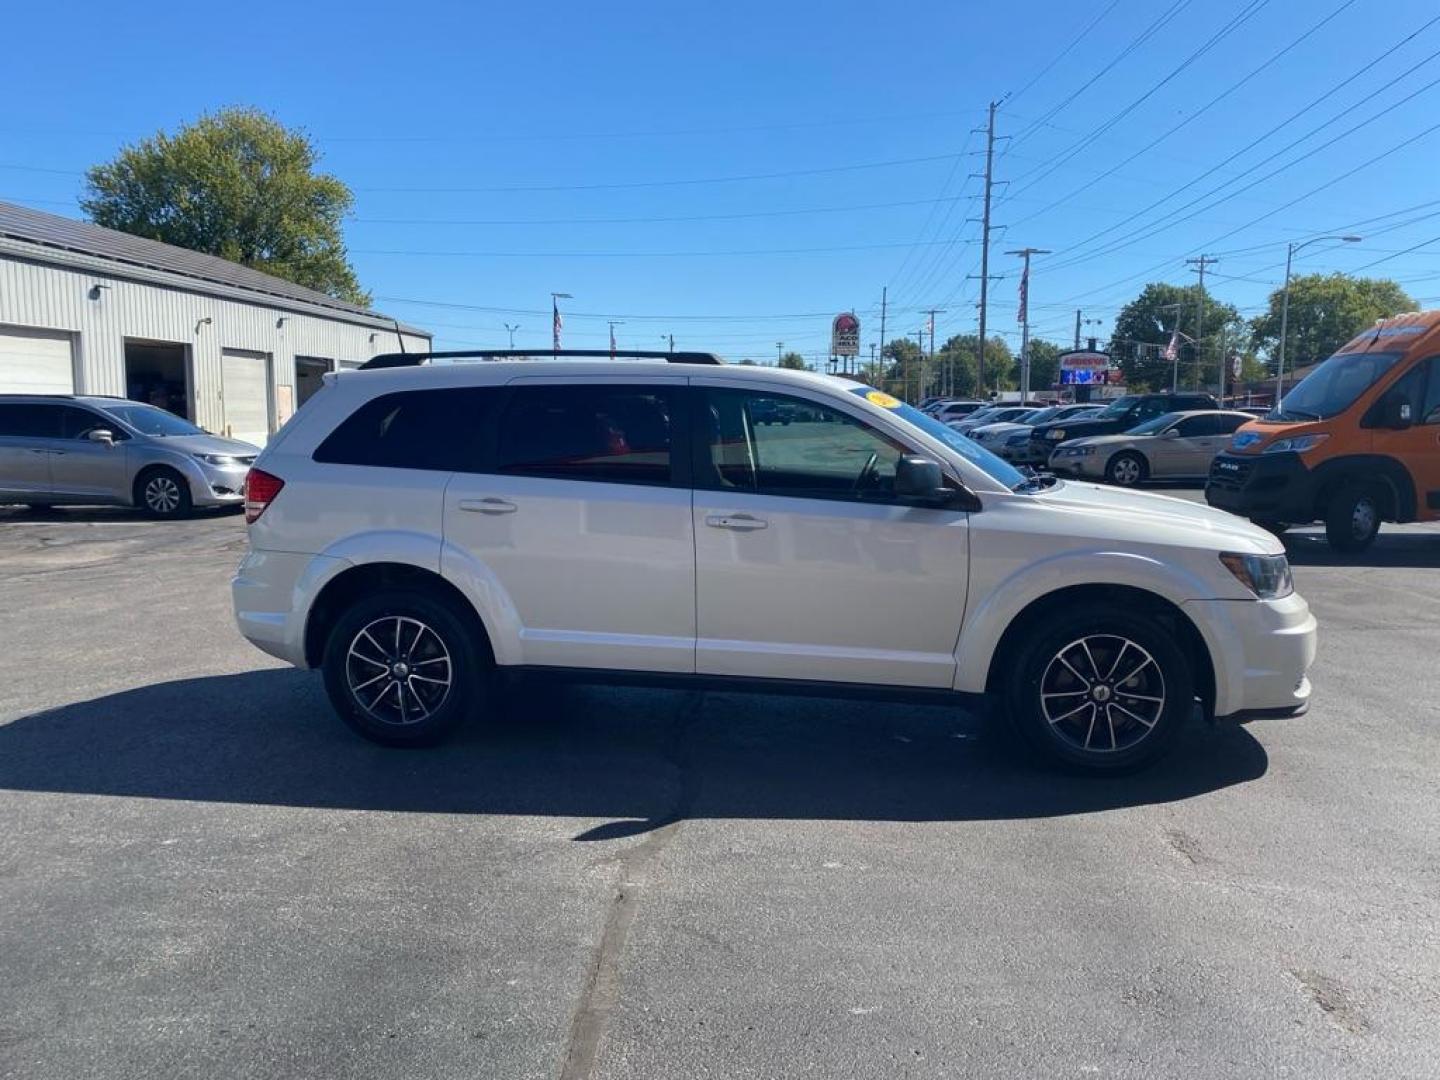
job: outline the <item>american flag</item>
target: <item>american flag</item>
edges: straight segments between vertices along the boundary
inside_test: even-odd
[[[616,358],[616,352],[617,348],[613,324],[610,328],[610,357],[612,360]]]
[[[563,326],[562,318],[558,308],[558,299],[552,299],[553,319],[553,350],[558,351],[561,347],[561,334]]]
[[[1178,352],[1178,328],[1172,334],[1163,354],[1165,360],[1173,363],[1176,359]]]
[[[1019,305],[1017,313],[1017,323],[1023,326],[1028,320],[1028,284],[1029,266],[1027,257],[1026,262],[1019,285]]]

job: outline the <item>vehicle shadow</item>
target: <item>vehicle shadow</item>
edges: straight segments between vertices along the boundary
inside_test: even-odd
[[[1259,742],[1242,727],[1193,724],[1182,735],[1178,750],[1153,769],[1134,776],[1098,779],[1042,771],[1018,754],[980,717],[952,708],[676,691],[533,685],[509,694],[503,721],[470,727],[441,748],[405,751],[377,747],[354,736],[333,717],[316,676],[287,668],[159,683],[31,715],[0,727],[0,789],[307,807],[458,814],[546,815],[587,819],[575,839],[598,840],[634,835],[681,818],[948,821],[1034,818],[1093,812],[1183,799],[1262,777],[1269,761]]]
[[[105,505],[83,506],[27,506],[0,504],[0,524],[11,522],[67,522],[93,524],[134,522],[160,525],[182,524],[188,521],[238,517],[243,513],[243,505],[195,508],[189,516],[176,518],[152,518],[139,508]]]
[[[1351,554],[1336,551],[1330,547],[1322,530],[1286,533],[1283,539],[1289,559],[1294,566],[1316,566],[1386,568],[1440,568],[1440,532],[1410,532],[1402,533],[1388,532],[1383,529],[1369,548],[1362,552]]]

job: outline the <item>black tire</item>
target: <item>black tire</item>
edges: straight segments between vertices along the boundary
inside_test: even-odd
[[[326,691],[339,717],[359,735],[386,746],[411,747],[433,745],[446,737],[486,699],[489,688],[483,650],[467,624],[449,602],[422,589],[392,589],[359,599],[336,619],[325,645],[323,668]],[[371,699],[367,686],[381,686],[380,694]],[[436,685],[448,672],[449,682],[442,692]]]
[[[1021,646],[1004,691],[1010,723],[1026,743],[1048,761],[1071,770],[1099,774],[1116,774],[1137,770],[1163,756],[1195,709],[1192,664],[1168,628],[1151,616],[1108,606],[1100,606],[1044,621]]]
[[[1344,484],[1331,495],[1325,506],[1324,517],[1327,541],[1333,549],[1346,553],[1358,553],[1369,547],[1374,541],[1379,531],[1384,505],[1381,495],[1374,487],[1358,482],[1349,482]]]
[[[1142,455],[1132,451],[1122,451],[1111,458],[1106,466],[1105,475],[1108,482],[1114,485],[1124,487],[1133,487],[1148,478],[1148,463]]]
[[[175,519],[189,516],[192,511],[192,499],[187,480],[175,470],[162,466],[155,466],[143,470],[136,479],[133,489],[133,504],[150,517],[158,519]]]

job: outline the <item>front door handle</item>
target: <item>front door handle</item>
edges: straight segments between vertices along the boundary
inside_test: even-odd
[[[745,514],[715,514],[706,516],[706,524],[711,527],[736,531],[753,531],[768,528],[768,521]]]
[[[486,497],[479,499],[461,499],[458,504],[459,508],[463,511],[484,513],[493,515],[513,513],[519,508],[515,504],[497,497]]]

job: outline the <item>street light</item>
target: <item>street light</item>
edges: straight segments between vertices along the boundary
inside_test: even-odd
[[[509,348],[513,350],[514,348],[514,333],[520,328],[519,324],[512,325],[507,323],[502,324],[509,335]]]
[[[1315,237],[1297,244],[1292,242],[1287,245],[1287,256],[1282,305],[1282,320],[1278,350],[1275,399],[1275,406],[1278,410],[1283,392],[1283,380],[1286,342],[1288,326],[1288,313],[1291,279],[1291,268],[1294,254],[1308,245],[1325,240],[1336,240],[1346,243],[1360,242],[1363,238],[1359,236],[1349,235]]]

